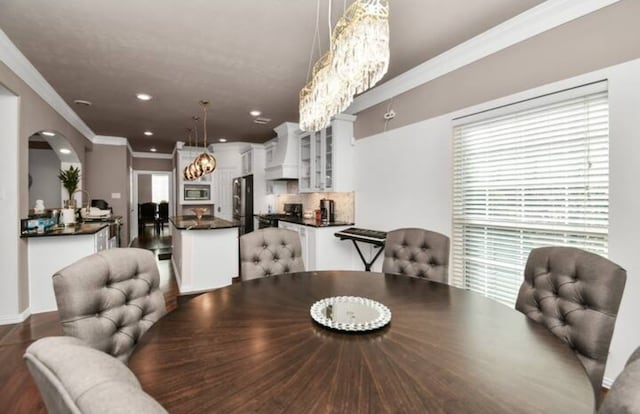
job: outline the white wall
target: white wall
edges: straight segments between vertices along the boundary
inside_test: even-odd
[[[451,137],[453,119],[488,109],[580,85],[605,79],[609,81],[610,127],[610,203],[609,258],[627,270],[627,282],[610,351],[605,378],[606,385],[617,376],[633,349],[640,345],[640,331],[637,320],[640,308],[640,262],[640,181],[640,133],[636,123],[640,116],[640,58],[626,63],[558,82],[410,125],[357,141],[355,161],[356,203],[356,226],[381,230],[408,226],[423,227],[451,235],[452,146]],[[373,270],[380,269],[382,260],[378,260]]]
[[[0,263],[2,263],[2,277],[0,277],[0,324],[20,322],[19,289],[18,283],[19,265],[18,261],[19,255],[18,246],[20,217],[19,212],[19,200],[15,196],[18,192],[18,178],[16,174],[18,167],[19,142],[18,137],[18,98],[12,94],[0,85],[0,142],[4,143],[0,156],[0,215],[7,223],[0,233]]]
[[[50,149],[29,149],[29,173],[32,178],[32,184],[29,190],[29,207],[33,208],[37,199],[43,200],[46,208],[58,208],[62,207],[61,196],[61,181],[57,178],[61,164],[60,160],[54,151]]]

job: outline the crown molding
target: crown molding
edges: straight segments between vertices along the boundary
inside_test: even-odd
[[[345,112],[351,114],[355,114],[444,75],[499,51],[549,30],[615,3],[621,0],[548,0],[528,10],[433,58],[358,96]]]
[[[91,140],[95,144],[105,145],[122,146],[129,146],[128,140],[123,137],[107,136],[97,135]]]
[[[62,98],[12,42],[4,32],[0,28],[0,60],[32,89],[48,104],[68,122],[90,141],[93,142],[95,134]]]
[[[174,158],[172,154],[159,153],[145,152],[133,152],[132,150],[132,156],[135,158],[159,159],[170,159]]]

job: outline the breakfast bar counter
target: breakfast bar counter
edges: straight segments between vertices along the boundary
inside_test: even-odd
[[[238,256],[239,258],[238,229],[239,223],[209,216],[204,216],[199,219],[194,216],[177,216],[169,218],[172,234],[172,265],[174,269],[179,289],[181,294],[192,293],[214,289],[230,285],[233,277],[237,277],[239,273]]]

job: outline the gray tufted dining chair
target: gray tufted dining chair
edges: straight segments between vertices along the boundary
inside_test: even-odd
[[[640,346],[631,356],[628,360],[624,369],[618,376],[612,385],[597,414],[640,414]]]
[[[66,335],[79,338],[98,350],[108,353],[126,363],[140,337],[167,312],[163,295],[159,288],[159,274],[154,254],[148,250],[133,248],[118,248],[108,250],[86,257],[59,271],[53,277],[53,285],[63,330]]]
[[[279,274],[293,272],[304,271],[305,267],[302,257],[302,248],[298,233],[287,229],[277,228],[264,228],[246,234],[240,237],[241,279],[245,281]]]
[[[382,273],[392,273],[424,278],[443,283],[448,283],[448,268],[450,244],[449,237],[436,232],[418,228],[403,228],[388,232],[385,243]]]
[[[616,264],[601,256],[572,247],[544,247],[531,250],[524,270],[524,280],[520,288],[515,308],[534,321],[545,325],[548,329],[572,348],[583,365],[591,381],[597,400],[600,395],[600,391],[610,344],[620,303],[626,280],[626,271]]]
[[[24,359],[40,392],[49,414],[105,414],[109,413],[130,414],[158,414],[167,412],[159,403],[143,391],[136,377],[126,366],[113,357],[90,347],[81,340],[71,337],[48,337],[40,339],[29,346],[24,355]]]

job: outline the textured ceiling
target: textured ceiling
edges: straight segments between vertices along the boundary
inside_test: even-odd
[[[298,90],[306,83],[309,58],[316,18],[316,0],[227,1],[193,0],[178,2],[174,0],[118,0],[98,1],[76,0],[1,0],[0,5],[0,27],[54,88],[96,134],[127,137],[135,151],[147,151],[153,145],[161,152],[171,152],[176,140],[185,140],[186,128],[193,126],[192,116],[201,114],[198,101],[205,98],[211,101],[208,126],[210,142],[224,136],[231,141],[263,142],[274,136],[273,128],[285,121],[297,121]],[[538,4],[541,0],[440,0],[391,0],[391,62],[389,71],[383,82]],[[328,28],[327,15],[329,0],[321,0],[320,28],[323,48],[327,47]],[[258,108],[271,122],[266,125],[253,124],[248,111]],[[351,1],[333,1],[333,23]],[[136,92],[147,92],[155,98],[143,103],[135,98]],[[90,100],[94,106],[84,108],[73,103],[77,99]],[[142,132],[148,129],[154,132],[154,137],[145,137]]]

